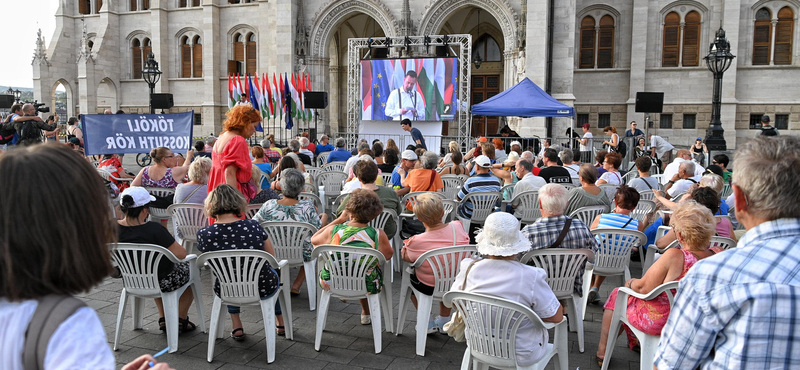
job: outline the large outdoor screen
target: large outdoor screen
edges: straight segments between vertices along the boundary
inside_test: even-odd
[[[413,59],[361,60],[361,80],[362,120],[400,120],[407,118],[413,121],[431,121],[454,120],[457,106],[458,66],[458,58],[423,58]]]

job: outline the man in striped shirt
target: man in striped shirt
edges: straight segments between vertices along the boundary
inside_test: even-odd
[[[481,155],[474,160],[475,166],[476,174],[468,179],[464,184],[456,197],[456,201],[461,201],[470,193],[475,192],[500,191],[501,184],[498,178],[491,175],[490,170],[492,167],[491,161],[486,155]],[[459,216],[466,218],[472,218],[473,206],[471,202],[467,201],[462,204],[458,209]]]
[[[736,169],[732,181],[736,219],[748,229],[735,248],[702,260],[695,264],[681,281],[671,313],[662,335],[655,359],[656,369],[800,369],[800,311],[797,306],[800,299],[800,212],[797,202],[800,197],[800,137],[777,136],[754,139],[737,148],[735,156]]]

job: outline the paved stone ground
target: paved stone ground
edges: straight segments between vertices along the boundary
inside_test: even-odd
[[[179,352],[164,355],[159,359],[178,369],[204,370],[209,369],[251,369],[258,368],[283,369],[458,369],[466,346],[440,334],[428,335],[425,357],[415,356],[415,313],[411,304],[402,336],[396,336],[385,331],[382,335],[382,352],[375,355],[371,327],[360,325],[360,307],[358,302],[345,303],[332,298],[320,352],[314,350],[316,311],[309,311],[307,292],[304,285],[300,296],[292,299],[294,332],[294,341],[279,336],[276,345],[276,360],[271,364],[267,364],[265,338],[260,309],[256,306],[242,307],[242,318],[247,336],[246,340],[238,342],[228,338],[217,340],[213,363],[206,362],[208,335],[199,330],[179,336]],[[144,329],[133,330],[130,305],[123,320],[119,349],[115,354],[119,366],[145,353],[153,354],[166,347],[166,335],[159,332],[157,323],[158,315],[153,300],[146,300]],[[595,357],[602,319],[602,306],[590,304],[584,321],[585,339],[585,353],[579,353],[576,333],[569,333],[569,369],[598,369]],[[122,284],[121,280],[108,278],[96,288],[80,297],[96,310],[106,330],[109,346],[112,346]],[[639,369],[639,355],[627,349],[627,340],[619,338],[610,365],[610,369]],[[203,301],[207,326],[213,300],[211,289],[212,277],[210,271],[204,269],[201,273],[203,288]],[[396,321],[401,277],[396,273],[393,288],[393,310]],[[600,290],[604,300],[613,287],[621,284],[619,278],[609,278]],[[138,172],[133,155],[126,155],[124,163],[129,171]],[[641,264],[632,261],[631,268],[633,277],[641,276]],[[226,333],[232,331],[229,315],[223,314]],[[189,312],[191,321],[199,323],[194,305]],[[298,269],[292,269],[293,277]],[[547,369],[555,368],[550,364]]]

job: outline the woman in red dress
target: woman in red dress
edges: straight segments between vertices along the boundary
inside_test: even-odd
[[[239,190],[248,201],[256,195],[255,187],[251,182],[251,160],[249,156],[249,149],[246,139],[253,135],[256,125],[262,120],[258,112],[250,104],[242,104],[234,107],[227,112],[227,118],[224,124],[224,130],[220,135],[213,148],[213,164],[209,175],[208,190],[209,195],[219,184],[227,184]]]

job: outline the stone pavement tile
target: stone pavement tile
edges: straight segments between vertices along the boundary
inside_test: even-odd
[[[319,358],[319,354],[322,352],[317,352],[314,348],[313,343],[295,342],[285,350],[282,354],[306,358]],[[321,350],[324,351],[326,348],[326,346],[321,346]]]
[[[169,364],[171,368],[178,369],[205,370],[210,370],[217,369],[226,364],[218,360],[210,363],[204,358],[199,358],[182,354],[170,354],[168,353],[158,358],[158,360]]]
[[[391,356],[407,358],[413,358],[417,357],[415,351],[415,342],[406,343],[408,342],[401,342],[392,342],[385,345],[381,353]]]
[[[375,353],[375,348],[374,341],[371,335],[367,337],[358,337],[347,349],[367,353]],[[385,348],[388,342],[382,339],[381,344],[381,352]],[[384,333],[382,338],[392,334]]]
[[[350,365],[359,366],[366,368],[382,369],[386,369],[389,365],[396,358],[383,354],[378,354],[362,352],[358,355],[349,363]]]
[[[349,364],[354,358],[360,354],[360,352],[354,350],[339,348],[332,348],[322,349],[321,350],[316,358],[317,360],[335,363],[344,364]],[[310,347],[313,352],[313,344]]]
[[[357,340],[358,338],[339,332],[331,332],[326,330],[322,332],[321,345],[339,348],[347,348]],[[295,330],[295,340],[313,344],[315,339],[315,330],[308,331],[306,330]],[[371,334],[370,339],[371,341]]]
[[[246,366],[239,364],[233,364],[228,363],[219,368],[219,370],[252,370],[259,369],[256,367]]]
[[[387,368],[387,370],[423,370],[427,369],[431,362],[426,361],[421,358],[410,359],[404,358],[396,358],[390,364]]]
[[[267,356],[265,351],[246,365],[259,368],[265,368],[271,370],[280,370],[284,369],[299,370],[319,370],[324,368],[328,363],[321,361],[300,357],[286,355],[276,356],[275,361],[269,365],[267,362]]]
[[[334,363],[330,363],[326,366],[325,366],[323,370],[361,370],[364,368],[355,366],[350,365],[346,365]]]
[[[246,364],[255,358],[259,356],[262,352],[266,352],[266,347],[261,350],[247,349],[231,348],[218,355],[214,356],[214,361],[220,361],[226,363],[240,364],[242,365]]]
[[[424,359],[428,361],[432,362],[431,367],[432,368],[438,364],[443,364],[460,365],[464,354],[465,346],[464,348],[458,349],[442,348],[434,350],[427,350]]]

